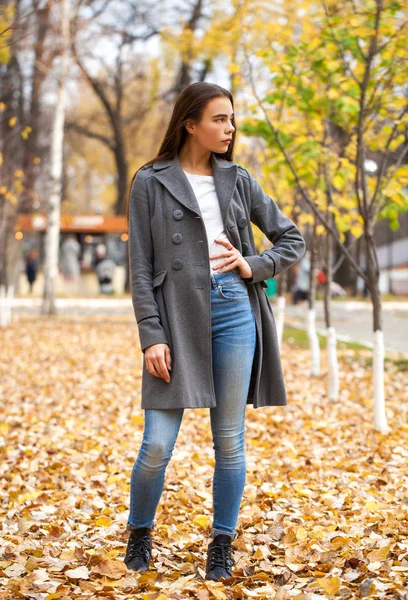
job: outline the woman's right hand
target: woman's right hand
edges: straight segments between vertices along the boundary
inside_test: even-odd
[[[155,376],[163,379],[168,383],[170,382],[171,358],[170,349],[167,343],[161,343],[148,346],[145,350],[145,356],[146,368],[149,373]]]

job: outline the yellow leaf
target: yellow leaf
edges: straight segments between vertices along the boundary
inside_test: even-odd
[[[107,527],[111,525],[111,519],[108,517],[104,516],[97,519],[95,524],[97,525],[95,526],[106,527]]]
[[[299,540],[305,540],[307,537],[307,532],[305,528],[301,526],[297,528],[296,534],[296,538]]]
[[[367,39],[375,33],[374,30],[368,27],[361,26],[354,29],[354,34],[363,38]]]
[[[302,220],[302,224],[313,224],[315,219],[314,215],[307,213],[303,213],[301,218]]]
[[[340,93],[336,89],[332,88],[331,88],[327,94],[330,99],[337,99],[339,97]]]
[[[305,488],[300,484],[296,484],[293,486],[295,490],[300,496],[307,497],[313,496],[313,492],[310,490],[306,488]]]
[[[325,591],[327,593],[330,595],[334,595],[338,593],[340,585],[340,580],[336,575],[335,577],[327,578],[319,578],[316,580]]]
[[[319,47],[321,43],[321,37],[320,39],[317,35],[316,37],[310,40],[308,44],[308,50],[309,52]]]
[[[252,557],[258,560],[259,559],[264,559],[264,554],[261,548],[260,546],[254,553]]]
[[[32,129],[30,126],[26,126],[21,133],[21,137],[24,139],[28,139],[28,137]]]
[[[88,568],[84,565],[74,569],[70,569],[64,572],[65,576],[71,579],[89,579],[89,572]]]
[[[123,561],[118,560],[114,559],[105,559],[93,568],[92,571],[108,577],[112,579],[119,579],[127,573],[127,568]]]
[[[115,483],[121,480],[119,475],[111,475],[113,476],[109,476],[106,481],[110,484],[111,483]]]
[[[222,600],[227,600],[227,596],[225,594],[221,589],[214,587],[215,588],[208,586],[208,588],[212,595],[216,598]]]
[[[361,23],[361,19],[360,15],[355,15],[350,18],[350,25],[353,27],[358,27]]]
[[[354,237],[358,238],[362,235],[363,231],[363,229],[361,225],[357,224],[351,227],[351,232]]]
[[[17,118],[14,116],[9,119],[8,124],[10,127],[14,127],[17,121]]]
[[[15,206],[17,203],[17,197],[12,192],[8,191],[5,196],[7,200]]]
[[[22,503],[28,500],[29,501],[34,500],[43,493],[41,490],[34,490],[21,495],[20,495],[18,499],[20,503]]]
[[[406,197],[404,196],[402,197],[394,193],[391,197],[392,201],[401,206],[406,206],[407,202]]]
[[[380,509],[381,507],[377,502],[373,501],[367,501],[364,506],[369,511],[376,511]]]
[[[193,524],[201,527],[206,527],[208,523],[209,517],[208,515],[199,515],[195,517],[193,521]]]
[[[376,549],[375,549],[367,555],[367,558],[374,562],[375,561],[379,561],[384,560],[387,558],[391,548],[391,545],[382,548]]]

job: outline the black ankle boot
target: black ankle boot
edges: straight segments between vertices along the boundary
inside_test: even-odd
[[[142,572],[148,570],[152,554],[152,540],[150,531],[148,527],[144,527],[131,530],[128,541],[124,562],[129,570]]]
[[[222,577],[226,578],[231,577],[231,569],[235,562],[232,557],[232,553],[234,548],[231,544],[232,538],[225,534],[218,534],[208,546],[208,550],[206,566],[206,580],[212,580],[217,581]]]

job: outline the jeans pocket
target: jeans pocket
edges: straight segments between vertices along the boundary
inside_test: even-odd
[[[245,283],[241,280],[235,280],[230,282],[224,283],[218,283],[217,286],[218,293],[220,297],[226,300],[248,300],[249,298],[248,291]]]

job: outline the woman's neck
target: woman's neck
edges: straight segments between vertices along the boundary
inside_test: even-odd
[[[203,175],[212,175],[211,152],[205,149],[194,148],[191,144],[184,144],[184,145],[178,154],[179,159],[182,169],[192,174]]]

